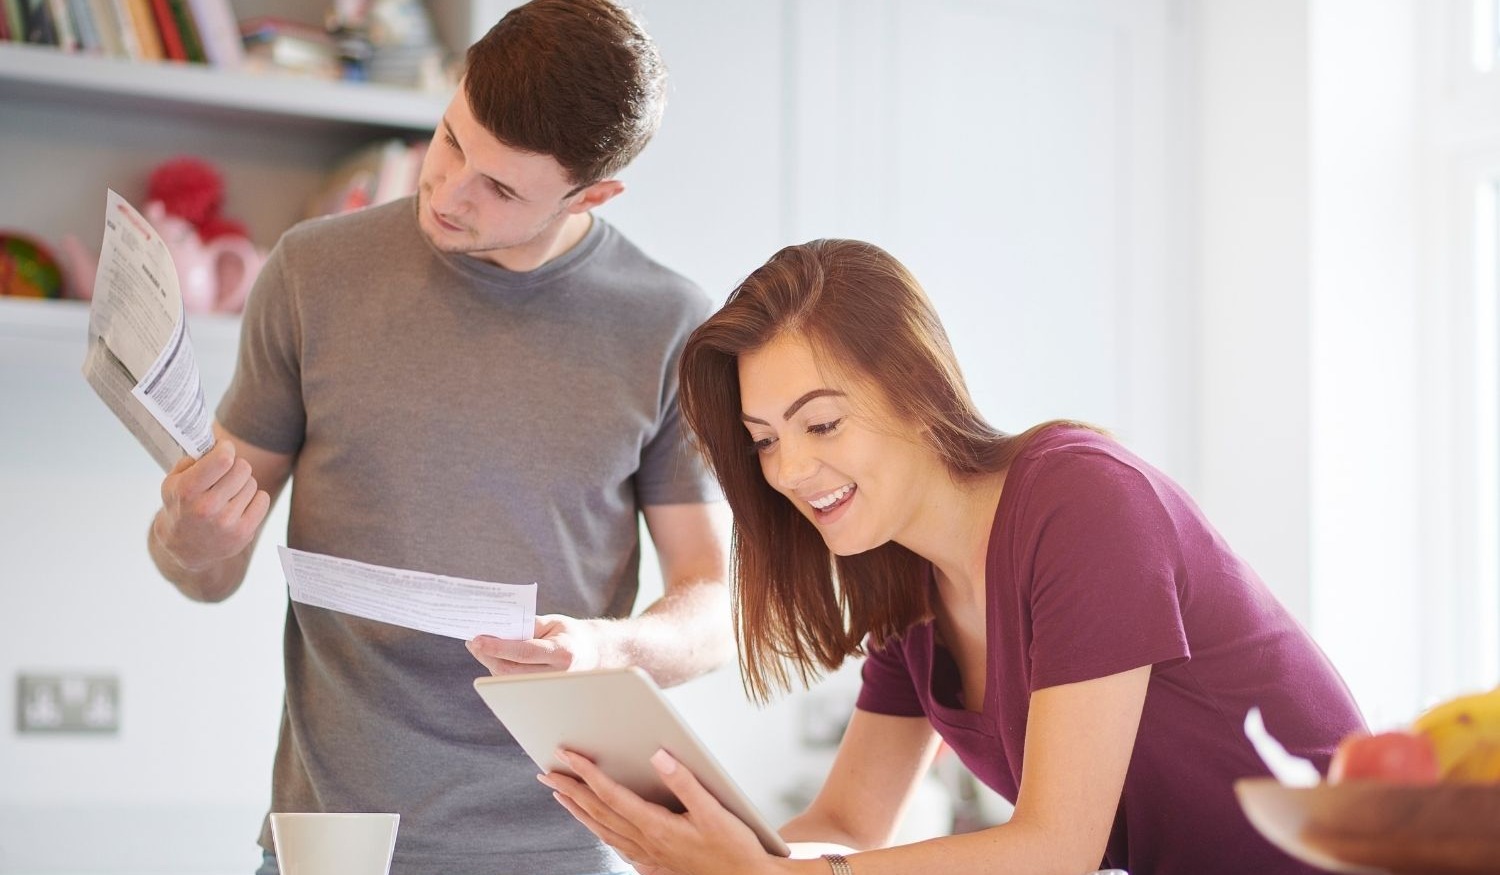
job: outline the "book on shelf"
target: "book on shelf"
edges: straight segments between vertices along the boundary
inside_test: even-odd
[[[94,21],[93,11],[89,6],[89,0],[65,0],[68,14],[72,20],[78,44],[78,50],[85,53],[100,55],[105,54],[100,35]]]
[[[345,78],[346,50],[339,40],[320,25],[277,16],[262,16],[240,20],[234,13],[231,0],[0,0],[0,40],[48,45],[64,51],[148,61],[165,60],[230,68],[250,66],[310,74],[329,79]]]
[[[93,26],[99,40],[101,53],[107,57],[129,58],[134,57],[123,38],[122,24],[118,16],[115,0],[84,0],[88,5],[91,13]]]
[[[188,57],[183,39],[173,16],[169,0],[150,0],[150,5],[157,31],[159,33],[166,60],[186,62]]]
[[[330,34],[320,27],[276,16],[260,16],[240,21],[239,26],[243,41],[246,64],[258,68],[306,74],[329,79],[341,79],[342,63],[338,46]]]
[[[154,0],[0,0],[0,41],[22,42],[50,46],[62,51],[136,60],[157,60],[168,57]],[[181,42],[188,60],[207,61],[207,54],[201,43],[188,0],[169,0],[166,8],[170,10],[172,2],[181,4],[181,15],[174,14],[174,26],[168,32]],[[205,9],[221,8],[228,17],[234,37],[228,49],[218,53],[232,63],[239,46],[237,32],[227,5],[230,0],[191,0],[203,4]]]
[[[204,54],[208,62],[216,67],[229,68],[240,67],[244,58],[244,48],[237,19],[230,5],[230,0],[189,0],[188,4],[193,18],[196,23]]]
[[[126,10],[139,52],[139,58],[143,60],[160,60],[166,57],[163,45],[151,5],[151,0],[124,0]]]
[[[0,40],[18,40],[52,46],[62,51],[144,60],[164,60],[238,66],[244,51],[229,0],[0,0]]]
[[[307,218],[348,212],[394,200],[414,193],[417,187],[421,164],[427,147],[427,141],[408,142],[398,137],[371,143],[355,151],[340,161],[307,203],[304,214]]]
[[[129,8],[131,0],[99,0],[112,8],[113,19],[116,26],[120,41],[125,57],[138,60],[144,57],[132,15]]]
[[[3,26],[7,41],[20,42],[27,41],[28,24],[26,11],[27,7],[27,0],[0,0],[0,17],[5,18]]]
[[[79,42],[68,5],[67,0],[47,0],[47,8],[53,24],[54,32],[54,44],[63,51],[72,52],[79,51]]]
[[[205,63],[206,59],[195,23],[188,8],[187,0],[168,0],[172,20],[177,29],[183,45],[187,60],[196,63]]]
[[[18,0],[22,14],[24,42],[46,45],[57,45],[57,38],[55,24],[52,17],[49,0]]]

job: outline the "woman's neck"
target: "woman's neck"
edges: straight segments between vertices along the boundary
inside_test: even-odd
[[[969,591],[982,595],[988,545],[1005,480],[1005,472],[997,472],[962,481],[944,480],[944,486],[934,489],[924,499],[907,537],[902,539],[902,545],[933,563],[941,589],[958,592]]]

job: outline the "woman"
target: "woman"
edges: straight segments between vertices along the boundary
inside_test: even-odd
[[[681,407],[726,493],[735,517],[737,622],[747,687],[760,700],[867,652],[857,707],[823,789],[781,832],[790,841],[831,842],[869,851],[811,861],[773,858],[663,751],[653,761],[688,808],[681,816],[638,799],[576,755],[567,754],[582,782],[555,772],[541,778],[577,818],[648,873],[1084,873],[1105,863],[1141,875],[1311,872],[1267,844],[1246,821],[1233,796],[1234,779],[1267,774],[1241,730],[1248,708],[1260,706],[1270,729],[1289,749],[1325,768],[1338,741],[1363,723],[1347,689],[1316,645],[1208,523],[1182,488],[1101,432],[1056,421],[1011,436],[990,427],[974,408],[936,313],[913,277],[885,251],[862,242],[827,240],[785,248],[749,277],[688,342],[681,363]],[[1016,804],[1012,820],[990,829],[898,847],[885,847],[941,740],[981,779]]]

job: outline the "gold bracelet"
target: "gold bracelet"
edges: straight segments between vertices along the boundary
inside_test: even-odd
[[[835,853],[822,854],[822,857],[830,864],[832,875],[854,875],[852,867],[844,855]]]

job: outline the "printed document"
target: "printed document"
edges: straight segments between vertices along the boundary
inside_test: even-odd
[[[481,634],[522,641],[535,636],[536,583],[517,585],[466,579],[380,566],[279,546],[280,557],[293,601],[434,634],[466,640]]]
[[[197,364],[187,332],[176,269],[166,245],[152,226],[123,198],[110,189],[107,195],[105,230],[90,310],[87,353],[82,371],[88,383],[165,471],[186,454],[198,459],[213,446],[214,440]]]

